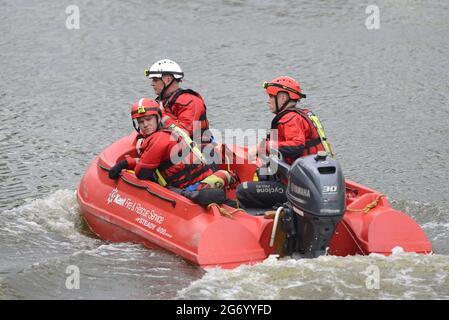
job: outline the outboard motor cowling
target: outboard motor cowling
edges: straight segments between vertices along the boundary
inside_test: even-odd
[[[325,151],[321,151],[316,155],[311,155],[295,160],[288,173],[288,183],[286,195],[288,200],[287,208],[282,221],[284,230],[287,237],[284,247],[286,255],[293,255],[298,254],[302,257],[313,258],[325,254],[330,240],[334,234],[335,230],[345,211],[345,183],[341,168],[337,161],[329,156]]]

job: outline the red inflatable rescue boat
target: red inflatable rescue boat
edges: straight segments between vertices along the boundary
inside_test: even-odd
[[[103,151],[88,168],[77,189],[77,198],[82,214],[90,229],[102,239],[113,242],[131,242],[140,243],[150,248],[162,248],[172,252],[201,267],[214,267],[233,268],[243,264],[251,264],[261,262],[271,254],[285,254],[285,243],[294,234],[304,237],[304,228],[291,232],[283,230],[282,217],[289,214],[282,212],[284,208],[278,209],[276,214],[255,215],[224,205],[201,206],[182,196],[151,181],[138,179],[133,172],[123,171],[120,179],[114,180],[108,179],[108,169],[127,154],[136,156],[135,148],[136,132],[117,141]],[[323,235],[324,230],[329,231],[328,225],[317,231],[328,245],[327,254],[342,256],[351,255],[366,255],[373,253],[389,255],[394,247],[400,247],[407,252],[428,253],[432,252],[432,247],[424,232],[416,222],[407,215],[392,208],[385,197],[376,191],[346,180],[343,184],[344,194],[344,209],[334,228],[330,228],[330,236]],[[243,162],[245,149],[234,147],[231,164],[219,165],[224,169],[231,169],[237,174],[241,182],[252,181],[256,170],[256,165]],[[307,216],[301,210],[293,208],[291,217]],[[228,198],[235,198],[235,189],[226,190]],[[312,218],[313,222],[322,219]],[[231,148],[222,148],[225,152]],[[241,158],[241,163],[234,160]],[[299,199],[292,194],[292,199]]]

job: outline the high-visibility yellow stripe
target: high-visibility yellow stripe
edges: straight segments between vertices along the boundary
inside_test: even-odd
[[[308,111],[307,115],[315,127],[319,135],[326,152],[332,157],[334,157],[333,151],[330,143],[327,138],[323,127],[318,117],[312,113]]]
[[[174,124],[169,125],[169,129],[173,130],[175,132],[181,137],[191,150],[194,155],[198,158],[200,159],[200,160],[203,164],[207,164],[207,161],[201,151],[200,148],[198,148],[196,144],[185,131],[180,128]]]
[[[161,174],[159,170],[157,169],[153,172],[155,172],[158,182],[160,185],[165,187],[167,184],[166,180],[164,178]]]

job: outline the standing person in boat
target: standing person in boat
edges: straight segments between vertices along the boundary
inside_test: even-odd
[[[151,81],[151,85],[154,91],[157,95],[156,101],[159,102],[163,110],[162,122],[164,127],[168,128],[173,123],[177,126],[183,129],[195,140],[201,139],[201,141],[196,141],[198,144],[211,142],[211,135],[209,131],[209,123],[206,112],[206,106],[202,97],[200,94],[190,89],[184,89],[180,88],[180,84],[184,78],[184,74],[180,66],[174,61],[167,59],[163,59],[154,63],[149,70],[145,70],[145,74]]]
[[[222,188],[234,180],[226,170],[219,170],[215,172],[211,166],[202,162],[196,155],[201,155],[201,152],[194,147],[183,141],[183,137],[168,129],[164,129],[161,122],[162,113],[158,103],[154,100],[141,98],[138,102],[133,104],[131,110],[131,116],[135,130],[139,133],[138,140],[143,136],[144,140],[138,148],[137,153],[140,154],[140,158],[134,158],[128,155],[122,160],[113,166],[109,172],[109,178],[116,179],[119,177],[121,170],[126,169],[134,170],[136,175],[140,179],[145,179],[157,182],[163,186],[167,186],[194,191],[210,188]]]
[[[263,154],[268,154],[271,148],[278,150],[288,164],[292,164],[297,158],[311,154],[315,154],[319,151],[325,150],[332,156],[331,147],[325,135],[324,130],[317,116],[307,109],[301,109],[297,107],[301,99],[307,97],[302,92],[300,85],[297,81],[290,77],[282,76],[273,79],[271,82],[264,82],[264,88],[268,96],[267,104],[269,109],[275,116],[271,123],[271,131],[267,139],[262,141],[257,147],[251,148],[248,152],[249,158],[254,157],[256,153]],[[285,193],[287,187],[274,175],[270,176],[259,176],[259,182],[245,182],[238,186],[236,195],[239,202],[245,207],[260,208],[270,208],[277,204],[282,204],[287,201]]]

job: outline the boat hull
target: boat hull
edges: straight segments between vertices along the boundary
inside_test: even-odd
[[[282,254],[279,243],[270,247],[270,238],[273,227],[273,219],[254,215],[222,205],[225,211],[232,214],[232,218],[222,215],[217,206],[203,207],[153,182],[137,179],[132,172],[124,171],[118,180],[109,180],[107,170],[126,154],[133,154],[134,150],[135,133],[114,143],[100,154],[88,168],[77,189],[77,199],[83,216],[92,231],[102,239],[113,242],[129,242],[140,243],[150,248],[162,248],[180,256],[189,261],[204,268],[218,266],[225,268],[233,268],[242,264],[254,264],[262,261],[272,254]],[[394,247],[400,246],[406,251],[428,253],[432,251],[431,244],[418,224],[405,214],[391,208],[385,197],[379,197],[380,193],[347,180],[347,210],[330,242],[329,253],[340,256],[376,253],[389,255]],[[236,171],[242,181],[251,180],[257,167],[253,164],[241,163],[222,166]],[[244,148],[234,148],[234,157],[244,157]],[[228,190],[228,196],[233,197],[236,190]],[[282,233],[280,226],[276,226],[278,235]],[[365,212],[367,205],[373,207]],[[377,198],[377,205],[372,204]]]

